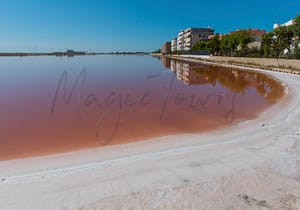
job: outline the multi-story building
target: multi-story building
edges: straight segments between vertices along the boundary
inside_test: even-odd
[[[176,52],[177,50],[177,38],[174,38],[171,42],[171,52]]]
[[[197,42],[202,41],[207,41],[209,38],[209,36],[214,34],[214,30],[210,28],[189,28],[185,30],[179,32],[177,40],[177,50],[180,51],[190,51]]]
[[[184,49],[184,31],[180,31],[178,34],[177,43],[177,51],[183,51]]]
[[[161,51],[162,54],[167,54],[171,52],[171,42],[167,42],[162,46]]]

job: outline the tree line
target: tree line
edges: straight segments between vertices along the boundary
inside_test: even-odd
[[[207,41],[199,41],[194,45],[192,50],[210,50],[212,55],[231,56],[260,57],[287,58],[300,58],[299,42],[300,32],[300,14],[294,20],[294,24],[289,26],[280,26],[272,31],[267,33],[263,35],[262,40],[261,47],[250,47],[249,44],[254,41],[252,34],[250,29],[243,30],[239,30],[223,36],[216,35],[212,38]]]

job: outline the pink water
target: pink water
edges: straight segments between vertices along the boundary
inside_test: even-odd
[[[65,152],[114,144],[120,144],[173,134],[188,133],[199,133],[221,128],[245,120],[255,118],[260,113],[278,101],[283,95],[283,88],[278,82],[264,74],[189,63],[185,63],[164,58],[160,60],[150,56],[87,56],[70,58],[46,57],[0,58],[1,75],[0,80],[0,160],[3,160]]]

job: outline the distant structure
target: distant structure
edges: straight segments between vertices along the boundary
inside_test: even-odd
[[[64,52],[52,52],[53,55],[58,56],[65,56],[72,57],[80,55],[87,55],[87,53],[83,51],[76,51],[72,50],[68,50]]]
[[[261,48],[263,35],[267,34],[265,30],[255,29],[250,29],[250,33],[252,37],[253,41],[250,43],[248,45],[249,48],[256,48],[260,49]]]
[[[177,40],[177,51],[190,51],[197,42],[202,41],[207,41],[209,37],[209,36],[214,34],[214,30],[210,28],[189,28],[185,30],[179,32]]]
[[[161,51],[162,54],[167,54],[171,52],[171,42],[167,42],[162,46]]]
[[[289,26],[294,24],[294,19],[292,19],[282,24],[275,23],[273,26],[273,29],[275,29],[281,26]]]
[[[84,55],[87,53],[83,51],[78,51],[70,50],[68,49],[65,54],[66,56],[71,57],[75,56],[76,55]]]

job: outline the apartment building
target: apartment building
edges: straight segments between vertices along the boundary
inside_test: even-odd
[[[184,31],[180,31],[178,34],[177,41],[177,51],[183,51],[184,49],[184,40],[185,42],[184,37]]]
[[[171,52],[171,42],[167,42],[162,46],[161,51],[162,54],[167,54]]]
[[[177,38],[173,38],[175,39],[171,40],[171,52],[176,52],[177,50]]]
[[[209,38],[209,36],[214,34],[214,30],[210,28],[189,28],[185,30],[179,32],[177,40],[177,50],[180,51],[190,51],[197,42],[202,41],[207,41]]]

